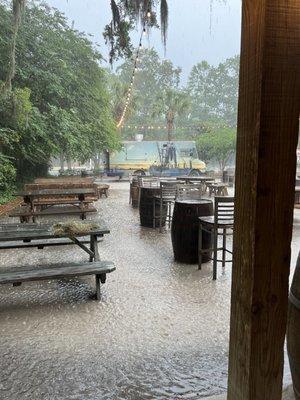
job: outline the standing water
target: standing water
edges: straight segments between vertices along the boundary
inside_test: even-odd
[[[197,399],[226,391],[231,271],[231,264],[227,266],[225,273],[220,273],[217,281],[212,281],[212,267],[209,262],[199,271],[196,266],[174,263],[169,232],[161,234],[156,230],[140,227],[138,210],[132,209],[128,204],[128,183],[114,183],[108,199],[101,199],[97,204],[100,216],[112,231],[99,246],[101,258],[114,261],[117,267],[116,271],[108,275],[107,283],[102,288],[103,297],[101,303],[90,299],[95,290],[94,279],[90,277],[71,280],[26,283],[20,287],[0,286],[1,338],[1,367],[0,400],[82,400]],[[40,264],[86,260],[86,255],[74,245],[40,250],[1,250],[1,266]],[[296,218],[293,244],[295,248],[299,239],[299,222]]]

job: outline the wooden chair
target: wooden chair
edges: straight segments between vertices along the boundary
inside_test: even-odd
[[[228,250],[226,246],[226,240],[228,236],[233,234],[234,220],[234,197],[215,196],[215,208],[213,216],[199,218],[199,269],[201,269],[202,257],[203,253],[209,253],[213,252],[213,280],[217,280],[217,263],[222,261],[222,266],[224,269],[226,262],[232,262],[232,260],[226,260],[226,253],[232,254],[232,251]],[[213,248],[206,249],[202,249],[202,230],[212,234],[213,244]],[[220,235],[222,238],[222,246],[218,248],[218,239]],[[218,260],[218,251],[222,251],[222,258]]]
[[[209,197],[213,196],[211,195],[220,196],[226,196],[228,195],[228,191],[227,186],[226,184],[218,183],[213,183],[208,186],[209,190]]]
[[[159,219],[159,227],[161,233],[162,229],[163,211],[165,205],[167,208],[166,218],[166,222],[170,227],[172,216],[172,206],[175,201],[177,193],[177,181],[160,181],[160,194],[153,197],[153,227],[156,228],[156,219],[160,218]],[[156,207],[159,206],[159,215],[156,215]]]
[[[183,185],[179,185],[177,186],[176,199],[181,200],[191,199],[192,200],[197,200],[201,199],[205,192],[204,186],[201,184],[187,184]]]
[[[130,183],[129,198],[129,204],[132,204],[134,200],[133,201],[134,196],[133,192],[134,192],[135,189],[133,189],[138,187],[138,177],[135,175],[131,175],[130,179]]]
[[[159,183],[159,181],[157,177],[141,177],[140,180],[140,187],[158,187]]]

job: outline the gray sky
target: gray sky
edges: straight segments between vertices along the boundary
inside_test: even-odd
[[[184,82],[194,64],[205,59],[210,63],[215,64],[239,53],[240,47],[241,5],[241,0],[169,0],[169,23],[166,58],[170,59],[176,66],[182,67]],[[70,20],[74,22],[75,28],[94,35],[94,41],[101,45],[100,52],[107,58],[108,51],[102,36],[103,29],[106,23],[110,21],[111,17],[109,0],[47,0],[48,4],[53,6],[64,12]],[[160,31],[153,29],[149,39],[144,38],[144,46],[154,47],[163,58],[164,50],[161,41]],[[136,32],[132,37],[133,43],[137,45],[140,32]]]

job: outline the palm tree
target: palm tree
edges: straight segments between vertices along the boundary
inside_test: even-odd
[[[187,93],[181,90],[176,90],[171,88],[166,90],[158,95],[155,103],[155,107],[153,110],[152,116],[155,117],[161,116],[165,118],[167,126],[168,137],[168,141],[171,141],[172,132],[174,128],[174,123],[176,118],[181,116],[185,114],[189,110],[190,106],[190,99]]]

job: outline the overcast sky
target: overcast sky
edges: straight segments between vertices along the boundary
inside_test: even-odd
[[[214,65],[240,52],[241,0],[169,0],[169,23],[166,58],[170,59],[176,66],[180,66],[183,70],[183,81],[187,77],[193,65],[202,60],[206,60]],[[104,26],[111,20],[110,0],[47,0],[48,4],[53,6],[64,12],[70,20],[74,22],[75,28],[94,35],[94,41],[101,45],[100,51],[105,58],[109,54],[102,35]],[[163,58],[164,51],[159,30],[153,30],[149,39],[144,39],[145,46],[154,47]],[[133,44],[138,43],[139,32],[132,36]]]

